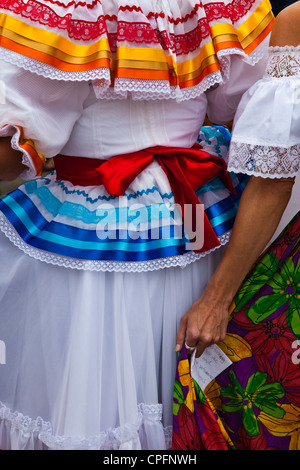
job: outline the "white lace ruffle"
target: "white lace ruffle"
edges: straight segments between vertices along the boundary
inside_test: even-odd
[[[265,178],[295,177],[300,171],[300,145],[295,145],[288,148],[282,148],[277,146],[252,144],[235,141],[231,143],[231,152],[235,159],[231,159],[228,166],[228,170],[238,173],[244,173],[251,175],[259,176]]]
[[[198,85],[182,90],[178,87],[170,87],[169,82],[160,80],[155,81],[151,80],[115,79],[114,89],[110,87],[110,75],[107,69],[101,68],[79,73],[65,72],[31,58],[26,57],[9,50],[4,49],[0,47],[0,59],[38,75],[56,80],[67,81],[91,81],[97,98],[100,99],[127,99],[129,93],[133,100],[159,100],[174,99],[178,102],[197,98],[212,86],[226,82],[230,74],[230,56],[235,54],[239,55],[249,64],[254,65],[260,61],[264,56],[265,51],[262,46],[258,46],[251,56],[247,56],[237,48],[221,51],[217,54],[222,67],[222,71],[217,71],[210,74],[201,81]]]
[[[128,450],[133,449],[138,450],[140,446],[138,435],[138,431],[142,423],[142,416],[139,412],[138,421],[134,424],[130,424],[104,432],[97,436],[91,436],[87,438],[79,437],[54,436],[49,433],[40,433],[39,437],[44,444],[51,450]]]
[[[243,96],[237,109],[229,151],[228,170],[238,172],[269,178],[293,177],[300,173],[300,151],[299,134],[300,112],[300,46],[285,46],[283,47],[269,47],[265,72],[263,78],[255,83]]]
[[[140,272],[155,271],[161,269],[173,267],[179,267],[183,268],[216,250],[227,243],[229,241],[231,230],[218,237],[220,245],[204,253],[196,253],[192,252],[183,255],[161,258],[148,261],[134,262],[104,261],[93,261],[77,259],[48,252],[31,246],[26,244],[3,214],[0,212],[0,229],[14,245],[26,254],[37,260],[50,264],[64,267],[72,269],[91,271],[114,272]]]
[[[285,46],[283,47],[269,47],[269,57],[266,69],[266,76],[274,78],[300,77],[300,46]]]
[[[110,74],[108,69],[104,68],[99,68],[78,73],[79,72],[66,72],[55,68],[31,58],[24,56],[12,51],[0,47],[0,59],[17,66],[25,70],[35,73],[44,77],[56,80],[71,81],[80,81],[101,80],[106,87],[109,87],[110,83]]]
[[[34,165],[30,156],[26,150],[20,147],[19,143],[21,135],[20,129],[17,127],[12,125],[8,125],[0,129],[0,137],[6,137],[11,136],[11,147],[15,150],[22,152],[22,164],[28,168],[23,171],[19,178],[26,180],[32,179],[36,177],[36,169]]]
[[[169,82],[157,80],[155,81],[151,80],[117,79],[115,81],[114,88],[108,88],[106,82],[101,80],[93,80],[93,86],[97,99],[126,99],[129,93],[133,100],[158,100],[173,99],[179,102],[182,101],[195,99],[212,87],[227,82],[230,76],[231,56],[238,55],[247,63],[253,66],[265,57],[265,47],[261,43],[252,54],[248,56],[238,48],[234,48],[217,52],[217,55],[221,65],[221,71],[214,72],[203,78],[199,84],[187,89],[181,89],[178,87],[170,87]]]
[[[272,54],[273,53],[292,52],[300,52],[300,45],[294,46],[290,45],[287,45],[283,46],[269,46],[268,48]]]
[[[114,81],[113,89],[111,85],[111,73],[108,67],[101,67],[89,70],[72,72],[53,67],[48,63],[44,63],[31,57],[23,55],[14,51],[0,47],[0,59],[43,77],[63,81],[92,81],[96,96],[103,99],[126,99],[129,93],[134,100],[157,100],[174,99],[180,102],[197,98],[212,86],[226,82],[230,74],[230,59],[231,55],[237,55],[248,64],[254,65],[265,56],[265,46],[261,42],[249,56],[240,48],[226,48],[216,52],[222,70],[211,72],[195,85],[182,89],[178,86],[170,86],[169,80],[164,80],[124,78],[117,77]],[[159,2],[155,0],[151,2],[151,8],[157,9],[157,20],[153,20],[153,28],[167,34],[171,38],[176,30],[179,37],[185,33],[185,26],[172,22],[172,16],[170,12],[173,8],[178,14],[178,7],[184,18],[192,17],[188,20],[195,26],[194,15],[199,15],[199,21],[205,13],[205,9],[211,6],[199,5],[194,5],[190,12],[187,5],[171,5],[167,6],[165,1]],[[198,46],[197,50],[184,54],[187,61],[196,56],[200,51],[202,46]],[[182,58],[178,59],[175,44],[172,49],[168,50],[176,62],[182,62]],[[56,10],[64,9],[60,2],[51,2]],[[168,14],[164,14],[165,20],[160,20],[160,12],[166,10]],[[62,30],[53,28],[57,33],[62,34]],[[41,2],[41,10],[48,6]],[[83,14],[84,7],[81,12],[78,8],[77,14]],[[116,5],[112,2],[111,8],[115,9]],[[101,1],[97,7],[102,8]],[[74,3],[70,9],[75,8]],[[216,8],[221,7],[217,3]],[[95,14],[94,10],[91,15]],[[238,26],[239,22],[234,26]]]
[[[133,100],[141,100],[145,101],[154,100],[161,100],[174,99],[179,102],[182,101],[194,99],[198,97],[212,86],[223,82],[223,78],[221,72],[218,71],[211,74],[204,78],[201,83],[193,87],[181,91],[180,88],[170,87],[168,82],[147,80],[134,80],[118,79],[116,80],[114,89],[108,89],[102,86],[97,85],[98,81],[93,82],[93,86],[97,99],[126,99],[129,93]]]
[[[1,421],[10,427],[10,439],[15,439],[14,444],[20,439],[24,447],[25,440],[31,443],[28,445],[34,447],[31,449],[27,447],[27,450],[33,450],[40,449],[42,444],[51,450],[124,450],[137,449],[140,445],[138,432],[145,421],[157,422],[161,423],[162,413],[162,405],[158,404],[154,405],[138,404],[138,417],[136,423],[126,425],[103,432],[96,436],[84,437],[80,437],[54,436],[51,423],[45,421],[40,417],[33,419],[18,412],[13,412],[6,406],[0,402],[0,430],[1,428]],[[164,436],[167,450],[171,448],[172,434],[172,427],[169,426],[163,429]],[[15,437],[20,433],[22,437]]]
[[[0,401],[0,420],[10,422],[17,429],[22,432],[27,433],[39,435],[41,433],[47,434],[52,432],[51,423],[43,421],[41,416],[34,420],[18,412],[13,412],[8,408]]]
[[[225,80],[229,79],[230,73],[230,59],[232,55],[238,55],[250,65],[254,65],[264,58],[266,53],[265,44],[261,42],[257,47],[248,57],[246,54],[238,48],[233,48],[229,50],[224,50],[218,51],[217,55],[219,60],[221,64],[222,72]]]

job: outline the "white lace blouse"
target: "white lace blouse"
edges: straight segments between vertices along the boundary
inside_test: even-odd
[[[24,156],[24,164],[29,168],[22,177],[31,178],[42,173],[42,161],[59,153],[66,155],[81,156],[103,159],[157,145],[191,148],[196,140],[206,115],[216,124],[224,124],[232,120],[241,96],[264,72],[263,61],[274,17],[268,0],[235,1],[203,0],[121,0],[84,1],[8,0],[0,4],[0,14],[3,26],[0,32],[0,84],[3,88],[0,103],[0,136],[12,136],[12,146],[21,150]]]
[[[285,46],[287,47],[270,47],[266,71],[263,77],[246,92],[242,98],[235,116],[228,164],[231,171],[244,173],[268,178],[285,177],[291,177],[300,173],[300,47]]]
[[[65,81],[55,80],[35,74],[0,59],[0,81],[5,88],[0,106],[0,136],[12,136],[12,146],[23,152],[23,163],[28,169],[21,175],[25,180],[36,177],[36,169],[31,153],[27,150],[29,145],[34,146],[38,153],[49,159],[59,153],[66,155],[105,159],[120,154],[128,153],[158,145],[190,148],[196,141],[201,127],[207,114],[212,121],[218,124],[225,124],[232,120],[238,103],[245,90],[262,76],[264,69],[264,60],[252,65],[234,55],[230,59],[230,76],[225,82],[202,93],[196,98],[179,102],[172,99],[135,100],[129,97],[125,99],[97,99],[93,86],[88,82]]]

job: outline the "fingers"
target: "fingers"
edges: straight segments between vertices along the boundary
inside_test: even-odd
[[[180,352],[182,349],[183,343],[184,343],[187,326],[187,320],[186,316],[183,316],[180,322],[180,323],[176,339],[176,345],[175,350],[176,352]]]
[[[204,343],[199,342],[197,346],[196,351],[195,357],[198,358],[202,355],[204,351],[209,345],[205,345]]]
[[[186,341],[185,342],[185,347],[188,355],[189,355],[193,354],[194,350],[195,350],[197,345],[196,346],[192,346],[188,345]]]
[[[204,315],[199,322],[199,309],[192,307],[182,318],[180,323],[176,340],[176,346],[175,350],[178,352],[182,350],[183,344],[185,344],[186,350],[190,356],[196,348],[196,357],[200,357],[204,350],[209,346],[224,340],[226,335],[228,319],[228,314],[225,310],[222,315],[217,316],[211,311],[209,316]]]
[[[190,319],[189,318],[188,314],[187,314],[182,317],[179,327],[176,339],[176,346],[175,351],[179,353],[182,349],[184,343],[185,347],[188,354],[192,354],[196,347],[197,347],[198,339],[198,331],[196,328],[196,334],[191,333],[194,331],[190,328],[188,324]]]

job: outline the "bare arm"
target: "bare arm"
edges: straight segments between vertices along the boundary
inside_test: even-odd
[[[210,280],[202,296],[192,306],[182,318],[177,337],[177,350],[181,349],[184,339],[189,346],[197,346],[197,356],[199,356],[208,345],[224,340],[227,328],[229,307],[240,285],[248,273],[251,267],[265,247],[275,232],[292,193],[293,179],[263,179],[259,177],[252,177],[247,185],[242,197],[234,227],[231,237],[224,254],[214,274]]]
[[[291,195],[294,182],[292,178],[265,179],[258,177],[252,177],[246,187],[241,199],[238,212],[232,234],[223,256],[215,272],[202,295],[182,317],[177,336],[177,351],[181,350],[184,340],[191,347],[197,347],[197,356],[199,356],[208,345],[224,340],[226,333],[228,321],[228,310],[235,295],[248,272],[275,232]],[[287,8],[281,12],[276,19],[271,39],[271,46],[295,45],[300,43],[300,30],[295,27],[300,22],[300,2],[296,2],[289,12]]]
[[[284,46],[288,45],[293,46],[298,46],[300,43],[300,31],[299,27],[300,15],[300,1],[296,1],[296,2],[287,7],[280,12],[276,18],[274,24],[270,40],[270,46]]]

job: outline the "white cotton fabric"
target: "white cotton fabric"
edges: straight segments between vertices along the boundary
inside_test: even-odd
[[[0,239],[1,270],[5,275],[0,284],[1,326],[1,339],[6,345],[6,364],[0,365],[0,423],[0,441],[2,447],[11,446],[16,449],[38,449],[44,446],[54,449],[164,449],[170,446],[172,418],[172,393],[176,363],[175,342],[179,319],[200,295],[208,279],[212,274],[221,255],[221,249],[183,269],[179,267],[144,273],[108,273],[72,270],[47,264],[31,258],[12,245],[2,233]]]
[[[75,122],[81,116],[83,103],[89,92],[89,87],[87,83],[60,82],[56,80],[47,79],[0,60],[0,79],[4,86],[4,98],[0,104],[0,136],[14,135],[13,146],[18,149],[19,132],[15,125],[23,128],[24,138],[33,140],[36,150],[47,158],[52,157],[58,153],[67,142]],[[23,176],[29,179],[37,175],[29,153],[22,150],[24,156],[23,163],[30,169]]]
[[[58,154],[105,159],[120,154],[129,153],[157,145],[190,148],[196,141],[206,114],[215,124],[223,124],[233,119],[236,106],[246,89],[264,72],[264,61],[259,62],[253,67],[233,56],[231,59],[230,80],[197,98],[179,103],[173,100],[149,100],[140,102],[130,98],[122,100],[107,100],[97,99],[92,85],[87,82],[62,82],[42,77],[0,60],[0,78],[5,84],[5,102],[0,105],[0,136],[13,136],[12,141],[14,148],[20,149],[24,155],[23,162],[28,168],[22,175],[23,179],[30,179],[36,176],[35,168],[30,155],[18,146],[19,130],[14,126],[22,126],[25,139],[32,139],[36,150],[48,159]]]
[[[300,168],[300,47],[287,47],[269,48],[269,57],[264,76],[245,93],[240,102],[235,117],[229,154],[228,170],[269,178],[282,177],[291,177],[299,174]]]

